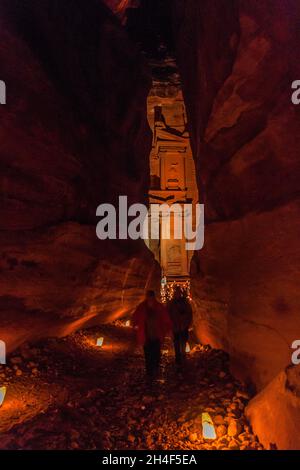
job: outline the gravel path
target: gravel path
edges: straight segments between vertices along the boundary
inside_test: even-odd
[[[185,369],[181,374],[175,370],[172,346],[169,341],[164,348],[161,376],[151,387],[145,383],[142,353],[135,348],[134,333],[131,328],[126,328],[117,324],[87,329],[62,339],[48,339],[33,345],[27,344],[17,351],[9,358],[7,366],[0,366],[0,386],[7,385],[7,395],[0,412],[1,449],[106,449],[110,450],[137,449],[205,449],[209,450],[218,449],[262,449],[246,420],[243,412],[249,397],[243,385],[231,376],[228,369],[228,358],[225,352],[195,345],[188,357]],[[217,440],[209,441],[202,438],[201,412],[209,412],[216,427]],[[97,337],[104,337],[103,348],[95,347]]]

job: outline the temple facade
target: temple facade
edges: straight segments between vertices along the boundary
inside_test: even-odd
[[[153,204],[161,204],[165,203],[170,206],[174,204],[196,204],[198,200],[198,191],[196,181],[194,162],[190,144],[185,107],[181,90],[178,86],[172,86],[158,82],[156,82],[148,99],[148,120],[153,132],[153,139],[150,157],[150,171],[151,179],[149,197],[149,202]],[[193,255],[193,251],[186,250],[185,246],[186,242],[185,238],[174,239],[174,225],[171,220],[171,239],[150,240],[148,246],[153,252],[162,269],[162,274],[169,283],[173,280],[177,282],[186,281],[189,277],[191,259]],[[163,223],[160,217],[160,225]],[[195,218],[195,210],[193,212]]]

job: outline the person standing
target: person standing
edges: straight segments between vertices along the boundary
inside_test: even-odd
[[[137,339],[139,344],[143,346],[144,350],[146,374],[150,380],[156,377],[159,371],[161,355],[161,347],[167,333],[171,331],[172,325],[167,309],[156,299],[154,291],[148,290],[144,301],[139,305],[133,315],[133,325],[137,331]]]
[[[173,299],[169,302],[168,306],[169,314],[171,319],[172,325],[175,354],[175,361],[178,366],[182,366],[185,359],[186,353],[186,347],[189,335],[189,327],[191,326],[193,317],[192,313],[192,309],[189,301],[184,293],[179,286],[177,286],[174,293]]]

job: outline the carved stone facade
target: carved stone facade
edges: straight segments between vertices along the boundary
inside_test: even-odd
[[[198,203],[198,193],[195,174],[195,168],[190,144],[185,107],[179,82],[154,80],[154,85],[148,100],[148,120],[153,132],[153,140],[150,158],[150,170],[151,180],[149,198],[151,204],[161,204],[165,203],[169,205],[177,204]],[[185,280],[189,277],[190,263],[194,251],[187,251],[185,247],[186,242],[185,238],[179,239],[174,238],[174,225],[171,219],[171,239],[150,240],[149,247],[154,253],[162,268],[162,274],[169,280]]]

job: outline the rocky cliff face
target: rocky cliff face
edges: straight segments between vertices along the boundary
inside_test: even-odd
[[[104,2],[111,10],[111,11],[123,21],[126,21],[126,10],[129,8],[135,8],[139,6],[139,0],[104,0]]]
[[[103,202],[115,202],[119,194],[127,194],[130,202],[144,201],[149,179],[148,159],[151,143],[151,133],[147,123],[146,99],[150,85],[150,79],[140,56],[113,14],[99,0],[91,0],[87,10],[84,1],[32,0],[25,3],[15,0],[1,1],[1,37],[0,46],[1,78],[7,84],[7,105],[1,107],[1,247],[0,336],[11,348],[26,338],[47,332],[75,328],[101,313],[101,320],[117,316],[129,310],[139,298],[144,288],[151,283],[151,277],[156,268],[151,256],[143,245],[122,242],[118,244],[100,242],[96,237],[96,207]]]
[[[300,128],[300,108],[291,104],[291,83],[300,77],[298,54],[300,38],[298,26],[300,18],[299,2],[294,0],[280,1],[238,1],[202,2],[177,0],[175,17],[178,55],[190,121],[199,187],[206,209],[205,247],[194,260],[193,285],[197,311],[197,333],[203,342],[224,348],[230,352],[234,369],[260,389],[290,363],[292,341],[300,337],[300,301],[298,285],[300,271],[299,226]]]
[[[252,400],[246,409],[246,415],[251,422],[256,434],[260,437],[260,441],[267,450],[271,447],[285,450],[299,450],[300,446],[299,426],[300,414],[300,373],[299,366],[289,366],[284,369]]]
[[[292,0],[284,3],[280,1],[270,2],[194,2],[177,2],[178,13],[182,19],[178,24],[178,50],[191,124],[200,191],[206,206],[206,244],[197,257],[197,272],[194,284],[199,310],[199,334],[202,339],[228,348],[242,369],[247,365],[247,375],[261,386],[270,380],[289,360],[290,353],[289,346],[300,328],[298,311],[300,298],[296,288],[299,271],[299,195],[298,184],[300,173],[299,109],[291,104],[291,82],[300,75],[299,62],[294,52],[299,47],[300,39],[296,26],[300,13],[298,3]]]

